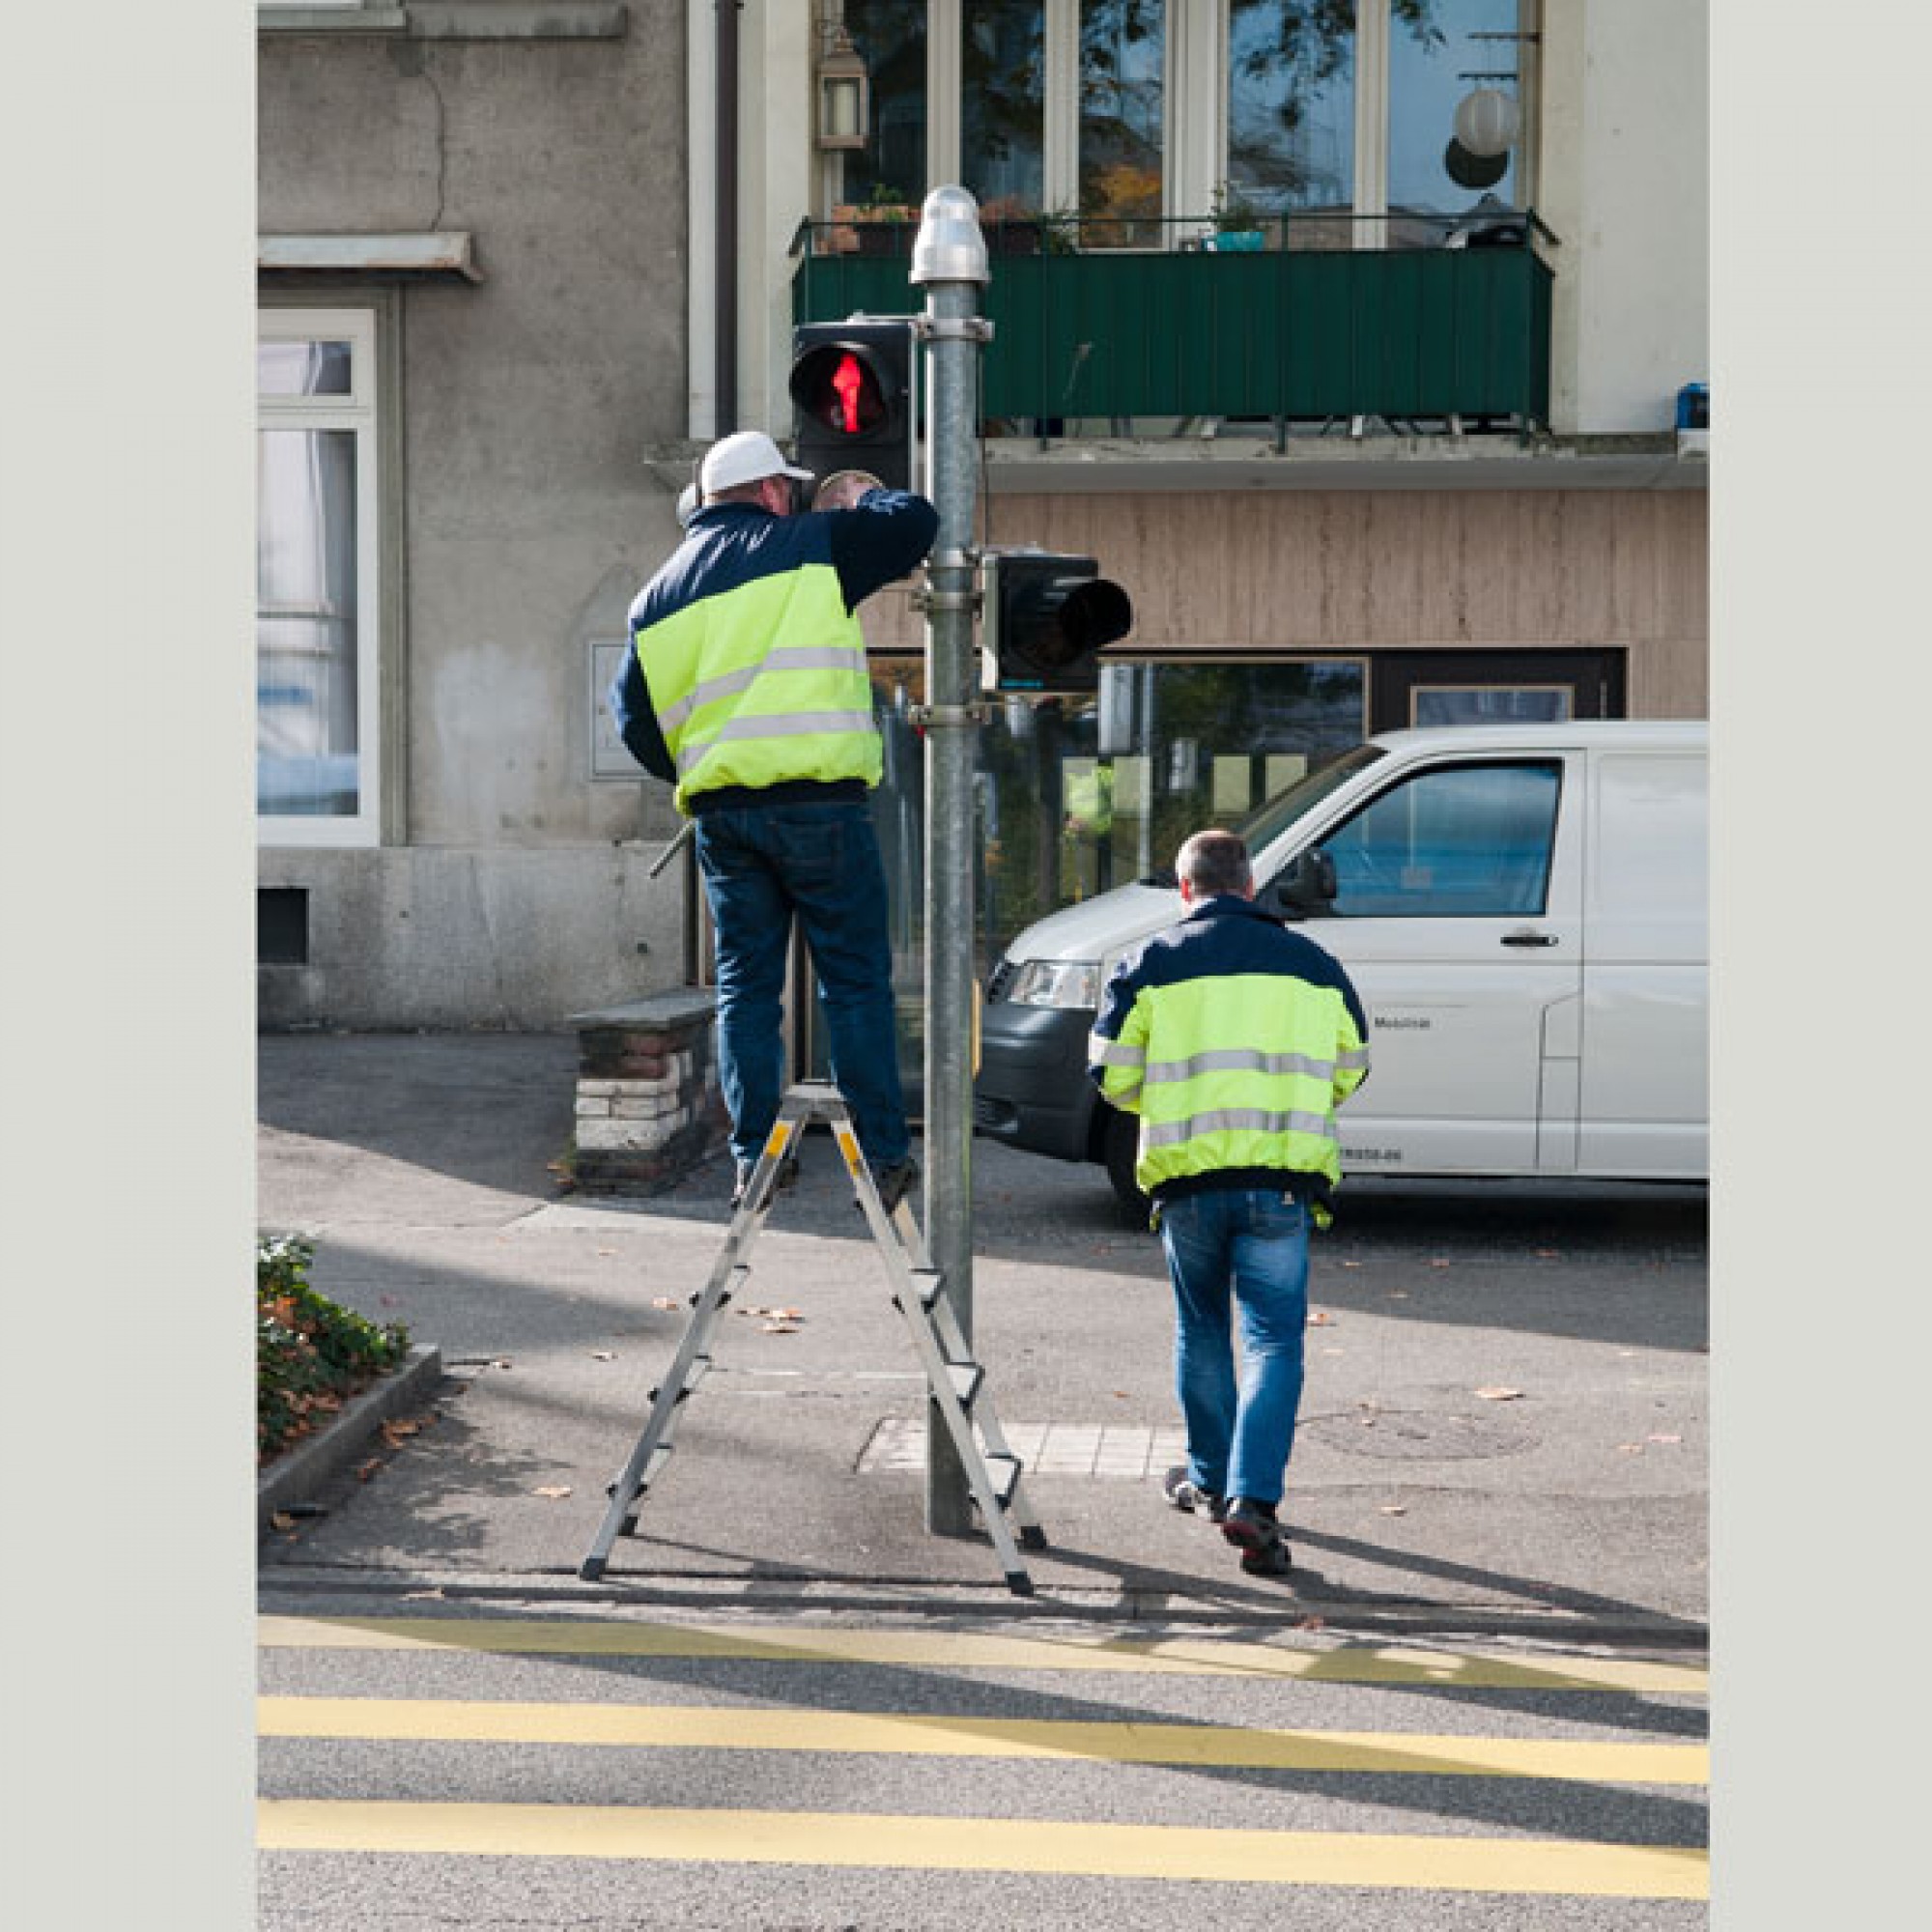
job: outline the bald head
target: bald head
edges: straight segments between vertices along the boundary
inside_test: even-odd
[[[1190,902],[1230,894],[1251,898],[1254,890],[1253,873],[1245,845],[1238,836],[1227,830],[1211,829],[1192,835],[1181,846],[1175,865],[1183,896]]]

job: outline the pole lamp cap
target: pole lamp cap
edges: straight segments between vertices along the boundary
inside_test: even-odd
[[[942,282],[989,282],[988,255],[980,223],[978,202],[968,189],[956,185],[934,188],[926,196],[922,208],[922,221],[913,249],[910,281],[915,285]]]

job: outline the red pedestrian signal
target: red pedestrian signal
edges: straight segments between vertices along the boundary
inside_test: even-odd
[[[795,411],[794,433],[797,461],[821,478],[839,469],[859,468],[877,475],[888,489],[913,488],[916,412],[913,389],[914,356],[909,320],[800,325],[795,330],[789,388]]]

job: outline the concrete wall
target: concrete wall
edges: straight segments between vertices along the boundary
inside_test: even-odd
[[[406,582],[384,643],[407,776],[375,852],[264,851],[260,882],[309,890],[311,966],[263,970],[263,1018],[365,1024],[556,1023],[573,1011],[683,983],[677,872],[645,888],[640,872],[675,826],[667,788],[649,781],[591,782],[589,641],[621,637],[629,599],[675,542],[674,491],[644,457],[685,436],[686,169],[683,6],[679,0],[631,0],[622,38],[556,37],[542,30],[543,8],[497,10],[529,23],[518,39],[264,33],[259,40],[259,227],[268,234],[469,230],[485,278],[480,285],[404,285],[398,298],[402,423],[384,510]],[[276,277],[275,297],[355,301],[353,284],[314,289]]]
[[[1552,427],[1560,434],[1645,432],[1671,428],[1677,389],[1709,374],[1709,71],[1707,0],[1545,0],[1540,211],[1558,237],[1552,352]]]

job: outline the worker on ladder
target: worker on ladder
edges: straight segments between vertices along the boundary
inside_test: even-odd
[[[938,532],[937,511],[923,497],[833,477],[810,513],[798,514],[794,485],[813,482],[812,472],[788,466],[769,435],[742,430],[712,445],[700,465],[696,507],[683,544],[638,596],[628,614],[632,647],[608,697],[618,734],[647,771],[675,784],[676,808],[695,820],[696,851],[716,932],[719,1064],[738,1170],[733,1205],[741,1204],[779,1112],[783,1085],[782,990],[794,917],[801,920],[829,1022],[831,1065],[888,1214],[917,1180],[898,1070],[885,875],[867,796],[883,772],[857,604],[919,564]]]

